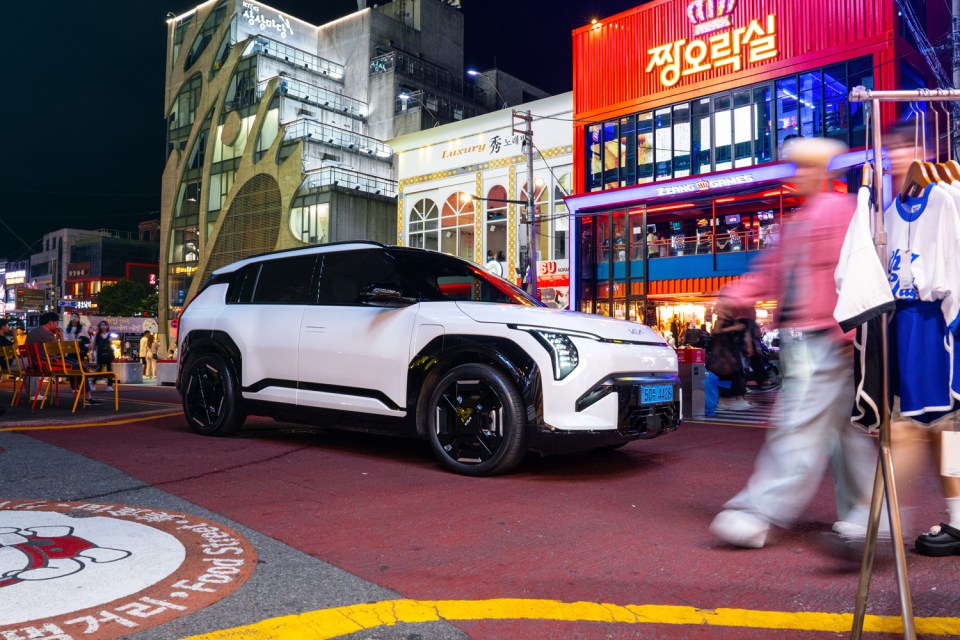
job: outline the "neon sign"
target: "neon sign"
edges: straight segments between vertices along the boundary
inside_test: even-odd
[[[649,58],[645,73],[658,72],[660,81],[666,87],[673,87],[684,77],[726,67],[733,71],[740,71],[745,63],[752,64],[779,57],[776,14],[768,14],[764,20],[753,19],[744,27],[733,28],[730,17],[736,5],[736,0],[690,0],[687,9],[687,17],[694,26],[694,35],[708,37],[692,40],[682,39],[647,50]]]

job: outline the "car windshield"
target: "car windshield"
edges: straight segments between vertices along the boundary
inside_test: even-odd
[[[443,254],[416,250],[391,248],[387,250],[388,255],[395,259],[400,271],[411,287],[419,292],[418,299],[422,301],[473,301],[512,304],[528,306],[544,306],[542,303],[511,283],[493,275],[464,260]]]

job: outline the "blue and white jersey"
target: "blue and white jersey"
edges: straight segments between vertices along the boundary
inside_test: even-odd
[[[884,213],[884,228],[887,234],[887,273],[893,295],[898,300],[927,301],[942,301],[941,310],[947,324],[955,333],[959,324],[960,304],[960,211],[960,188],[941,184],[930,184],[920,197],[906,199],[903,203],[898,197]]]
[[[902,202],[897,197],[884,213],[884,227],[888,240],[887,274],[892,293],[898,301],[891,334],[891,385],[894,394],[900,396],[901,414],[929,422],[954,409],[954,399],[960,399],[960,376],[954,376],[954,370],[960,371],[960,360],[954,352],[954,338],[960,317],[960,189],[944,184],[931,184],[917,198],[909,198]]]

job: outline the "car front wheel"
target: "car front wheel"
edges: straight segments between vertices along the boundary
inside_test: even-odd
[[[239,403],[239,396],[235,375],[229,363],[219,354],[210,353],[191,359],[183,373],[181,385],[184,414],[191,429],[198,434],[218,436],[232,434],[244,423],[244,415]]]
[[[526,453],[526,439],[523,401],[512,380],[496,368],[482,364],[468,364],[455,367],[441,377],[432,391],[425,409],[428,436],[435,453],[443,465],[454,472],[471,476],[488,476],[503,473],[515,467]]]

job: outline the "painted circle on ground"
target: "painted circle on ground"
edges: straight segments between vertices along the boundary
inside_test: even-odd
[[[0,638],[35,637],[79,638],[94,636],[103,640],[127,636],[200,610],[236,591],[248,579],[256,565],[256,554],[250,543],[232,529],[200,517],[128,505],[32,500],[0,500],[0,603]]]

